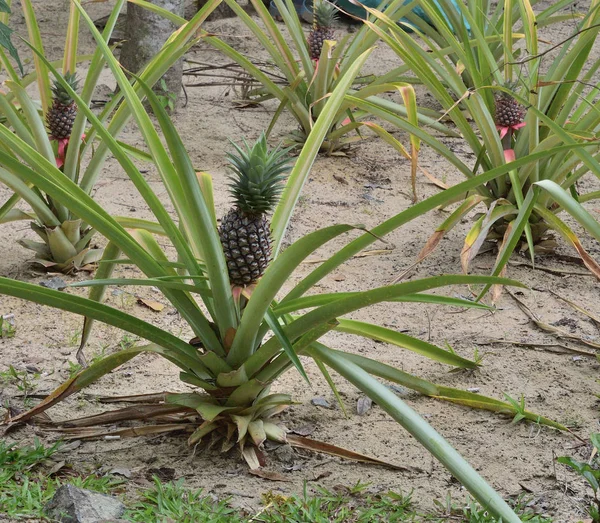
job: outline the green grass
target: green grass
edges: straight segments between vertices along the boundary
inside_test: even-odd
[[[410,495],[404,495],[391,492],[380,495],[374,495],[368,494],[366,489],[369,485],[360,484],[340,492],[332,492],[319,488],[316,496],[309,496],[305,485],[303,496],[294,496],[287,498],[275,496],[270,499],[264,512],[256,516],[254,521],[266,523],[290,523],[294,522],[335,523],[367,523],[402,522],[417,521],[417,515],[412,506]]]
[[[229,499],[219,500],[199,489],[187,489],[183,479],[173,482],[163,483],[155,477],[153,487],[134,494],[135,498],[124,500],[130,508],[122,518],[132,522],[161,523],[172,521],[179,523],[366,523],[423,522],[494,523],[494,519],[477,504],[462,505],[454,504],[449,497],[443,502],[435,500],[436,510],[426,514],[419,511],[413,506],[410,494],[387,492],[375,494],[370,492],[368,484],[358,483],[354,486],[337,488],[335,492],[316,487],[315,492],[310,494],[307,483],[301,495],[286,496],[269,492],[263,495],[263,509],[254,514],[230,507]],[[102,493],[122,494],[124,480],[94,473],[77,474],[67,465],[57,471],[56,475],[49,474],[60,460],[56,453],[60,450],[61,442],[47,447],[36,440],[32,446],[18,446],[0,441],[0,521],[4,515],[16,519],[37,517],[44,521],[43,508],[61,485],[66,483]],[[523,522],[533,523],[552,523],[552,519],[539,517],[526,508],[526,499],[520,498],[512,503]]]
[[[141,493],[141,498],[124,516],[127,520],[145,523],[175,521],[182,523],[241,523],[245,520],[234,509],[230,508],[226,500],[216,501],[211,497],[203,494],[202,490],[190,490],[185,488],[182,479],[175,482],[161,483],[160,479],[154,477],[154,487]]]
[[[61,478],[52,477],[47,475],[58,462],[50,459],[59,451],[61,443],[57,443],[49,447],[45,447],[36,439],[33,446],[18,447],[0,440],[0,521],[4,515],[17,519],[29,517],[43,517],[43,507],[52,497],[58,488],[63,484],[69,483],[78,487],[105,493],[110,492],[124,482],[113,477],[102,476],[94,474],[76,475],[69,469],[65,467],[65,472]]]

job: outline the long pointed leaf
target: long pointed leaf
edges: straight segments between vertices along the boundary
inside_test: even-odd
[[[520,523],[520,520],[496,491],[490,487],[472,467],[459,455],[457,451],[424,420],[395,394],[378,382],[359,367],[347,359],[334,356],[332,352],[314,346],[309,349],[310,355],[331,367],[366,394],[409,432],[460,481],[479,502],[497,517],[508,523]]]

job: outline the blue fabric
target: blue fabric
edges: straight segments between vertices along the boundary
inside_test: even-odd
[[[345,11],[355,16],[364,18],[365,14],[365,10],[348,0],[337,0],[335,3],[341,7]],[[430,25],[434,25],[420,5],[413,9],[412,12]],[[381,1],[382,0],[358,0],[366,6],[370,8],[377,8]],[[457,11],[460,11],[456,0],[451,0],[452,4],[455,6]],[[399,22],[410,24],[409,20],[403,17]],[[470,27],[466,19],[464,22],[467,29],[470,33]],[[451,25],[450,20],[444,12],[444,16],[449,25]],[[412,2],[412,0],[404,0],[404,6]],[[441,11],[441,7],[437,0],[433,0],[437,6]]]

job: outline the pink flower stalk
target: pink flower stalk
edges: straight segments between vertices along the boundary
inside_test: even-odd
[[[516,157],[514,149],[507,149],[505,150],[504,151],[504,156],[507,163],[508,163],[512,162],[516,160]]]
[[[497,130],[500,131],[500,139],[502,139],[510,132],[508,131],[513,132],[522,128],[526,125],[525,121],[517,124],[509,126],[502,126],[496,125]]]
[[[69,143],[70,137],[64,138],[59,139],[52,136],[48,139],[57,141],[58,145],[56,163],[59,169],[63,167],[65,162],[67,149]],[[86,136],[84,133],[80,139],[85,140]]]

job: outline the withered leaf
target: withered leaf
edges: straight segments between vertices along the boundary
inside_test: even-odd
[[[249,471],[250,474],[272,481],[289,482],[290,480],[281,474],[277,472],[260,469],[254,469]]]
[[[164,309],[165,305],[161,303],[156,301],[138,297],[137,299],[137,303],[146,307],[156,312],[160,312]]]

